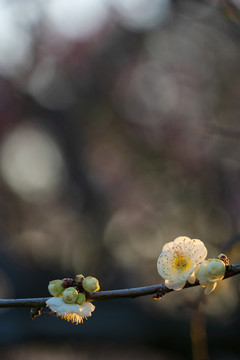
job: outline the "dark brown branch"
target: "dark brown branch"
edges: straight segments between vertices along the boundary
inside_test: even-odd
[[[50,297],[45,297],[43,298],[35,298],[17,299],[0,299],[0,308],[17,307],[40,307],[38,306],[44,307],[46,306],[46,302],[49,298]]]
[[[119,290],[99,291],[94,293],[90,293],[87,300],[103,300],[125,298],[134,298],[142,296],[151,295],[156,295],[156,297],[160,297],[168,293],[174,291],[169,289],[163,284],[159,284],[157,285]],[[46,307],[46,302],[49,297],[44,298],[22,299],[0,299],[0,308],[17,307]],[[240,274],[240,263],[235,265],[231,265],[226,268],[226,273],[224,279]],[[188,288],[200,285],[199,283],[191,284],[187,282],[184,288]]]

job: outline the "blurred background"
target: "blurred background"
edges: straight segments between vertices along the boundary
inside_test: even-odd
[[[162,282],[156,270],[156,262],[163,245],[181,235],[201,239],[208,249],[209,258],[225,252],[233,263],[240,263],[240,123],[240,1],[152,0],[0,0],[0,298],[46,297],[49,280],[82,274],[96,276],[104,290],[150,285]],[[170,294],[158,302],[149,297],[98,302],[92,317],[82,325],[75,326],[57,318],[44,309],[41,316],[31,321],[30,309],[0,309],[0,359],[14,360],[41,359],[155,359],[239,359],[240,287],[238,276],[221,283],[207,298],[200,287]]]

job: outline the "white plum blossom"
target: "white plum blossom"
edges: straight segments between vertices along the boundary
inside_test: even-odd
[[[69,304],[65,303],[62,297],[52,297],[46,301],[46,305],[54,312],[55,312],[57,316],[59,316],[64,319],[73,323],[79,324],[79,323],[83,322],[83,319],[89,317],[93,311],[94,311],[95,307],[91,302],[85,302],[81,305],[75,304]]]
[[[187,280],[193,284],[195,280],[194,272],[201,262],[206,258],[207,254],[207,250],[204,244],[201,240],[197,239],[191,239],[185,236],[180,236],[173,241],[165,244],[159,257],[157,263],[157,268],[160,275],[162,277],[165,279],[165,284],[167,288],[175,290],[181,290],[185,285]]]
[[[199,281],[200,285],[206,288],[204,292],[207,295],[211,293],[216,287],[218,282],[222,280],[224,278],[226,266],[225,266],[224,262],[219,259],[207,259],[209,260],[204,260],[196,271],[196,276]]]

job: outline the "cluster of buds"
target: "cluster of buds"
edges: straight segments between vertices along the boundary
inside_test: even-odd
[[[91,313],[94,311],[95,307],[91,302],[87,301],[87,298],[89,293],[98,291],[100,288],[98,280],[96,278],[89,276],[85,278],[83,275],[77,275],[74,279],[70,278],[65,278],[61,280],[54,280],[49,282],[48,289],[50,293],[53,297],[46,301],[46,305],[58,316],[68,321],[78,324],[82,322],[84,318],[91,316]]]
[[[77,303],[75,304],[82,305],[86,300],[87,294],[89,293],[98,291],[100,289],[99,282],[96,278],[91,276],[87,276],[86,278],[82,275],[77,275],[74,279],[70,278],[65,278],[61,280],[56,280],[50,281],[49,286],[48,284],[48,289],[50,293],[53,297],[62,297],[64,302],[68,304],[72,304]]]

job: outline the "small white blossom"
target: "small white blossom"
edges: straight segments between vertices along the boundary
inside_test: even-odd
[[[170,242],[164,245],[161,253],[158,259],[157,265],[158,271],[161,277],[165,278],[165,285],[170,289],[177,290],[181,290],[184,286],[187,280],[193,284],[195,280],[194,271],[205,258],[207,254],[207,250],[204,244],[201,240],[197,239],[191,239],[185,236],[177,237],[173,242]]]
[[[207,295],[211,293],[216,287],[218,282],[222,280],[224,277],[226,267],[223,261],[222,261],[218,259],[207,259],[209,260],[204,260],[196,271],[196,276],[199,281],[200,285],[206,288],[204,293]]]
[[[52,297],[46,301],[46,305],[54,312],[55,312],[57,316],[59,316],[64,319],[73,323],[79,324],[79,323],[83,322],[83,319],[89,317],[93,311],[94,311],[95,307],[91,302],[84,302],[81,306],[77,304],[68,304],[64,302],[62,297]]]

